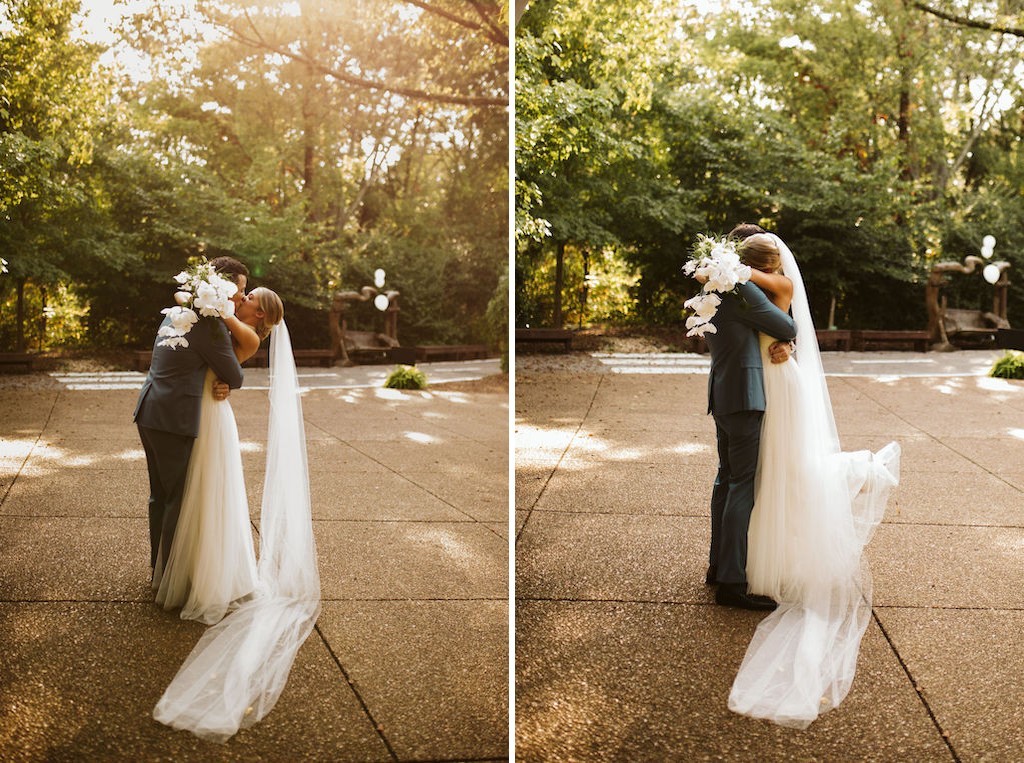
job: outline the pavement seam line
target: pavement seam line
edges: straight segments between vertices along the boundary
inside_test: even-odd
[[[674,513],[670,512],[655,512],[639,514],[627,511],[611,510],[583,510],[538,508],[536,511],[547,514],[586,515],[609,517],[639,517],[662,518],[709,519],[709,514]],[[1024,529],[1024,524],[968,524],[952,522],[931,522],[887,521],[886,526],[915,527],[978,528],[983,529]],[[320,521],[365,521],[348,519],[319,520]],[[390,521],[415,521],[413,520],[374,520],[383,522]],[[23,515],[27,516],[43,516],[41,515]]]
[[[584,598],[549,596],[516,595],[515,600],[521,602],[549,602],[553,603],[658,605],[715,606],[714,602],[702,601],[686,601],[675,599],[660,599]],[[321,601],[327,603],[411,603],[486,602],[498,604],[507,603],[507,599],[498,597],[321,597]],[[121,599],[115,598],[93,599],[51,599],[13,598],[0,600],[0,605],[17,604],[68,604],[97,605],[110,604],[148,606],[154,603],[148,599]],[[923,605],[882,604],[872,608],[879,610],[893,610],[912,611],[923,610],[949,612],[986,612],[1011,613],[1024,612],[1024,607],[998,607],[976,606],[939,607]]]
[[[491,533],[507,543],[506,539],[496,530],[452,503],[423,485],[416,482],[387,464],[382,462],[348,442],[312,422],[312,425],[332,439],[348,447],[402,479],[427,493],[457,512],[468,518],[467,522],[471,522],[480,525]]]
[[[922,429],[888,407],[885,403],[871,395],[865,390],[855,386],[851,382],[844,380],[846,384],[850,386],[859,394],[878,405],[891,415],[922,434],[935,443],[942,446],[976,466],[984,472],[1019,493],[1024,493],[1018,486],[979,463],[969,456],[952,447],[935,435]],[[976,526],[974,525],[960,525],[964,526]]]
[[[408,758],[404,759],[403,763],[499,763],[503,761],[508,761],[509,757],[496,757],[474,758],[458,757],[456,758],[428,758],[424,759],[418,758]]]
[[[575,441],[592,410],[598,393],[608,373],[602,373],[599,377],[590,402],[586,411],[581,418],[580,422],[556,463],[555,463],[537,496],[528,510],[525,518],[516,535],[516,543],[517,545],[537,505],[543,496],[551,480],[561,465],[563,460]]]
[[[45,421],[31,447],[18,468],[18,470],[4,494],[0,500],[0,508],[1,510],[14,486],[39,443],[42,438],[51,419],[57,403],[63,390],[58,388]]]
[[[949,735],[942,726],[910,670],[882,622],[875,607],[872,606],[872,617],[878,626],[894,655],[903,669],[921,703],[926,710],[941,738],[947,747],[955,763],[960,763],[961,760],[953,745]],[[984,466],[931,433],[920,428],[895,411],[868,391],[844,379],[844,383],[851,387],[854,391],[876,404],[888,413],[931,440],[978,467],[982,471],[1018,492],[1022,492],[1019,487]],[[959,527],[987,527],[987,525],[955,525]],[[951,610],[970,609],[990,609],[988,608],[964,608],[942,608]],[[916,523],[897,523],[915,526],[920,526]]]
[[[345,679],[378,737],[384,745],[392,760],[399,760],[395,751],[383,732],[383,728],[374,717],[367,703],[357,688],[353,680],[337,655],[321,629],[319,623],[315,623],[314,629]]]
[[[314,629],[342,674],[346,682],[356,698],[369,721],[375,733],[381,741],[392,759],[397,761],[398,757],[391,745],[384,734],[382,728],[377,722],[364,699],[359,692],[350,676],[331,646],[320,627],[318,622],[314,622]],[[257,536],[261,537],[260,532],[254,521],[249,520]]]
[[[675,599],[650,599],[636,598],[632,599],[614,598],[592,598],[522,595],[516,595],[516,602],[540,602],[578,604],[624,604],[678,606],[720,606],[712,601],[687,601]],[[939,607],[923,605],[908,605],[883,604],[874,606],[872,610],[924,610],[948,612],[996,612],[1005,613],[1024,612],[1024,607],[991,607],[987,606],[967,607],[962,606],[954,607]]]
[[[671,599],[628,599],[606,598],[580,598],[528,596],[516,596],[517,602],[536,602],[582,604],[630,604],[650,606],[668,606],[721,607],[714,600],[707,601],[686,601]]]
[[[952,744],[949,733],[945,731],[918,684],[882,622],[873,606],[872,611],[872,617],[878,626],[882,634],[907,677],[920,702],[925,709],[949,751],[955,763],[961,763],[961,759]]]

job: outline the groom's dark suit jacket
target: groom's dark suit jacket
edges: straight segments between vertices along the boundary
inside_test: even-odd
[[[138,425],[151,429],[192,437],[197,437],[200,415],[200,407],[207,367],[212,368],[217,377],[234,389],[242,386],[243,372],[233,350],[228,329],[220,318],[202,317],[186,335],[188,347],[171,348],[158,345],[163,338],[158,336],[154,346],[150,369],[139,396],[133,419]],[[161,326],[171,325],[166,317]]]
[[[719,416],[744,410],[765,411],[762,355],[759,347],[758,330],[785,342],[796,338],[796,327],[792,318],[772,304],[765,294],[754,284],[747,282],[737,286],[735,294],[725,295],[712,322],[718,332],[704,335],[712,358],[708,384],[709,399],[708,412]]]

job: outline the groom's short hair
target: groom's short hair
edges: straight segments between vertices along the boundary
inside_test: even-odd
[[[210,260],[210,263],[218,274],[228,277],[231,281],[237,284],[237,276],[244,275],[247,279],[249,276],[249,270],[243,263],[229,256],[221,256]]]
[[[767,231],[759,225],[747,223],[741,223],[734,227],[727,237],[727,238],[743,240],[753,235],[767,233]]]

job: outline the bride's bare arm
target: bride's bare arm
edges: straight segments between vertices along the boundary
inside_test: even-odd
[[[259,348],[260,340],[254,329],[239,320],[236,316],[232,316],[224,318],[225,323],[232,335],[235,353],[240,364],[254,355]]]
[[[793,295],[793,285],[791,279],[779,273],[768,273],[752,268],[750,281],[766,292],[773,303],[781,310],[788,311]]]

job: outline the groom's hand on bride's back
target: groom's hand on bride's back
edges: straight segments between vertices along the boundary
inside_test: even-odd
[[[794,343],[787,341],[775,341],[769,347],[769,355],[772,363],[777,364],[786,362],[792,354],[794,349]]]

